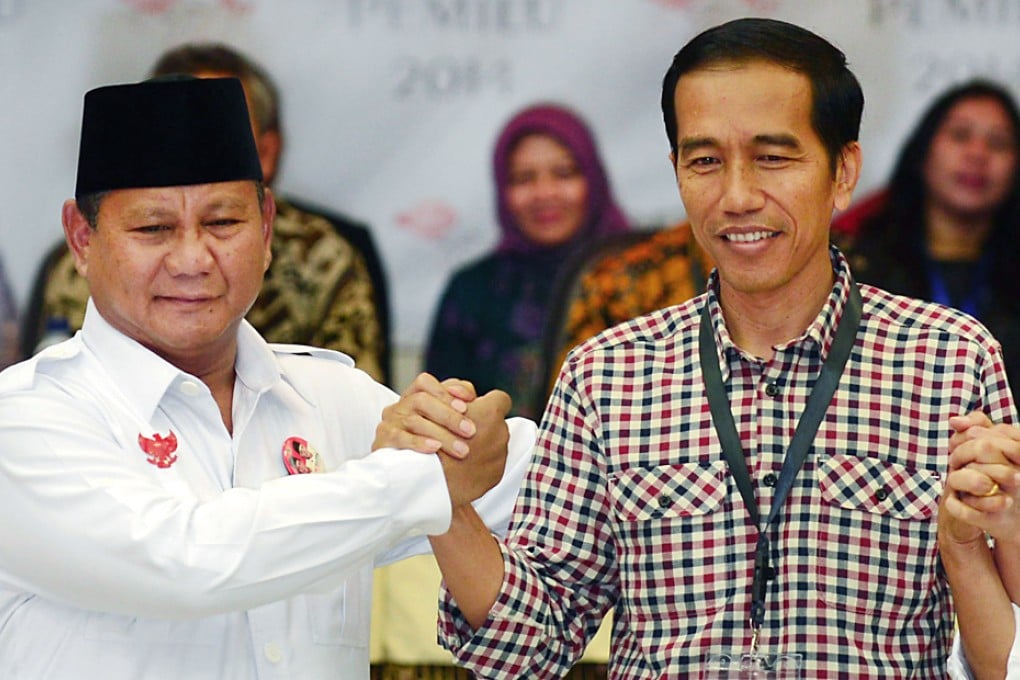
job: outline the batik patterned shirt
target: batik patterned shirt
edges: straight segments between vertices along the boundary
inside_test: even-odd
[[[696,245],[688,221],[657,232],[620,252],[608,254],[583,273],[565,321],[564,338],[548,379],[551,387],[569,350],[607,328],[659,309],[684,302],[703,291],[707,274],[711,269],[711,259]]]
[[[503,551],[505,578],[486,624],[473,632],[447,596],[443,604],[439,634],[460,661],[485,678],[559,678],[577,658],[606,611],[614,606],[610,669],[611,678],[697,678],[711,654],[738,656],[750,650],[749,612],[757,532],[729,471],[711,417],[698,353],[700,309],[709,305],[722,375],[762,516],[767,518],[784,456],[844,312],[851,280],[845,258],[832,250],[836,281],[825,305],[803,335],[777,347],[768,361],[740,351],[726,330],[713,273],[707,294],[614,327],[581,345],[569,355],[552,397]],[[978,321],[955,310],[861,286],[863,315],[854,348],[804,464],[770,535],[775,578],[769,582],[759,651],[767,656],[801,654],[804,678],[944,678],[953,630],[953,607],[936,548],[937,506],[948,465],[949,417],[980,409],[997,422],[1016,421],[999,346]]]
[[[711,269],[711,260],[694,242],[689,223],[686,222],[658,232],[618,253],[606,256],[582,277],[577,294],[569,310],[563,354],[587,339],[610,327],[667,306],[679,304],[702,292],[707,272]]]

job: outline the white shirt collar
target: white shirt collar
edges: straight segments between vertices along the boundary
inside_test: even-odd
[[[81,339],[85,346],[99,361],[105,371],[143,418],[150,418],[168,389],[179,380],[199,380],[173,365],[138,342],[113,327],[98,311],[90,297],[87,304]],[[237,335],[238,348],[235,370],[237,378],[247,389],[257,393],[269,388],[281,379],[280,367],[267,343],[247,321],[242,320]]]

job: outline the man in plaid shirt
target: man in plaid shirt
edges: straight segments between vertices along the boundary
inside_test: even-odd
[[[611,328],[574,349],[562,366],[505,543],[498,542],[470,510],[457,511],[448,533],[431,539],[448,587],[440,622],[440,641],[482,678],[559,678],[573,665],[609,608],[614,608],[611,678],[694,678],[732,658],[799,663],[799,677],[945,678],[953,630],[953,607],[936,546],[936,515],[948,461],[950,417],[979,411],[999,424],[1016,420],[999,345],[977,321],[961,312],[855,284],[843,255],[828,244],[831,213],[848,206],[862,166],[857,138],[864,96],[841,51],[813,33],[780,21],[745,18],[707,30],[680,49],[664,79],[662,105],[678,186],[696,238],[716,264],[707,294]],[[848,327],[846,368],[835,368],[835,392],[822,402],[817,430],[808,428],[805,460],[793,477],[783,473],[784,460],[824,364],[831,364],[842,326]],[[705,391],[712,366],[725,393],[751,491],[743,493],[721,445],[721,429]],[[448,445],[444,414],[418,433]],[[786,501],[773,503],[779,489],[793,478]]]

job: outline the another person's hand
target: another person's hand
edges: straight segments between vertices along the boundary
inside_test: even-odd
[[[981,412],[950,419],[954,432],[950,442],[950,463],[941,505],[940,520],[940,534],[943,539],[963,543],[982,540],[986,532],[1001,541],[1020,543],[1020,433],[1020,429],[1006,425],[995,425]]]
[[[466,415],[468,404],[477,398],[474,388],[470,382],[456,379],[449,379],[441,382],[428,373],[420,373],[403,393],[399,401],[383,410],[383,419],[377,427],[372,449],[388,447],[408,449],[426,453],[443,452],[456,458],[464,458],[470,449],[466,440],[472,438],[476,431],[475,425]]]
[[[498,483],[503,474],[506,462],[509,432],[505,419],[511,405],[510,397],[505,392],[494,390],[468,404],[466,413],[477,429],[471,440],[471,454],[461,459],[439,453],[451,499],[454,508],[465,505],[478,498]]]

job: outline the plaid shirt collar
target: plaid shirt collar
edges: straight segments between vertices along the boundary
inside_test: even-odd
[[[810,344],[820,352],[820,357],[823,362],[827,356],[835,337],[839,321],[843,317],[853,279],[845,256],[834,246],[830,246],[830,258],[836,278],[834,285],[827,300],[814,320],[800,336],[774,348],[780,350],[799,344]],[[734,342],[726,325],[719,297],[719,274],[717,269],[713,269],[709,277],[706,304],[708,304],[715,333],[715,344],[723,381],[728,381],[730,377],[730,358],[743,352]]]

